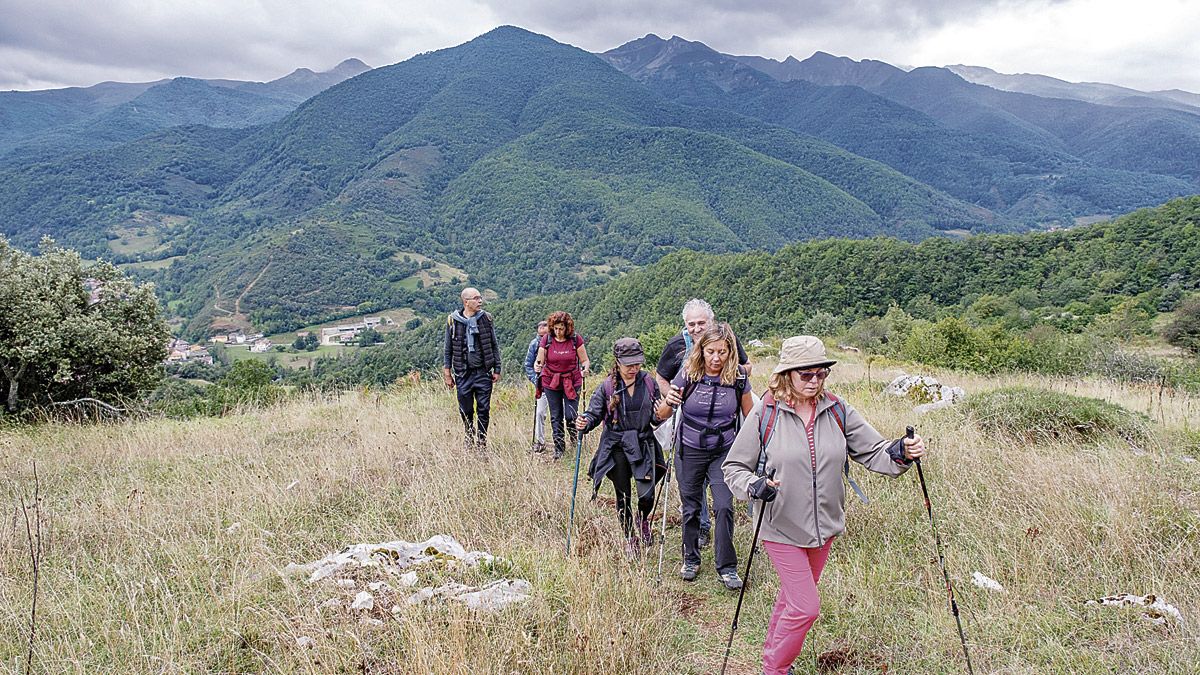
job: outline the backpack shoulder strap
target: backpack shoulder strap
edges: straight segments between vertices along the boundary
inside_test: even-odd
[[[833,406],[829,409],[842,432],[845,437],[847,410],[846,403],[832,393],[825,393],[833,402]],[[844,476],[852,489],[858,497],[864,504],[868,504],[869,500],[860,486],[851,475],[850,470],[850,466],[849,455],[847,454],[843,469]]]
[[[826,396],[833,401],[833,405],[830,410],[843,434],[845,437],[845,429],[847,413],[846,403],[834,394],[826,392]]]
[[[760,412],[759,427],[760,451],[756,469],[756,475],[765,475],[766,465],[766,450],[773,434],[778,412],[778,406],[769,390],[762,399],[762,408]]]

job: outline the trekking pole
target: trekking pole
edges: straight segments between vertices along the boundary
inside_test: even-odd
[[[663,514],[660,535],[660,546],[657,571],[657,579],[661,581],[665,547],[665,535],[669,504],[669,489],[676,448],[676,424],[678,412],[678,407],[672,413],[671,419],[672,423],[672,440],[670,448],[670,456],[667,460],[665,482],[661,495]]]
[[[966,663],[968,673],[973,674],[973,669],[952,584],[944,560],[943,545],[932,512],[929,495],[924,477],[920,458],[915,458],[915,462],[927,512],[936,544],[939,564],[942,572],[949,600],[949,607],[956,621],[959,636]],[[915,428],[909,425],[906,429],[906,438],[910,439],[914,438]]]
[[[540,386],[535,385],[535,395],[533,401],[533,406],[534,410],[533,417],[533,424],[531,433],[532,437],[531,446],[531,452],[537,449],[537,433],[538,409],[540,402],[541,390]]]
[[[571,553],[571,537],[572,537],[579,472],[584,433],[580,432],[578,434],[575,461],[574,477],[572,489],[569,523],[567,535],[566,550],[568,557]]]
[[[738,623],[746,589],[749,584],[750,576],[758,538],[766,508],[767,502],[761,502],[757,522],[752,539],[752,544],[743,579],[743,584],[740,590],[734,617],[732,622],[720,673],[725,674],[731,650],[732,642]],[[773,480],[775,473],[773,469],[767,477],[769,481]]]

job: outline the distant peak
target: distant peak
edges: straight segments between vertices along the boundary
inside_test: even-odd
[[[352,57],[344,60],[335,66],[334,70],[355,69],[367,70],[371,69],[369,65],[357,58]]]

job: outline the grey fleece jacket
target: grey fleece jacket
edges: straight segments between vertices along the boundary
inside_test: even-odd
[[[835,402],[824,395],[819,402],[811,440],[804,420],[786,403],[780,402],[773,433],[766,449],[766,473],[776,470],[775,479],[781,482],[776,499],[767,504],[760,539],[809,548],[822,547],[827,540],[845,531],[845,485],[841,476],[847,456],[872,471],[894,477],[906,472],[909,463],[903,459],[901,441],[885,439],[852,407],[846,404],[845,435],[831,410]],[[749,489],[760,477],[755,473],[760,451],[759,426],[764,404],[760,401],[745,420],[722,467],[726,484],[738,499],[749,500]],[[762,502],[754,501],[755,509],[762,508]]]

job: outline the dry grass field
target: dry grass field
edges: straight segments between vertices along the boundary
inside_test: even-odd
[[[607,485],[596,502],[581,479],[575,555],[563,555],[572,462],[553,463],[528,454],[531,399],[527,388],[503,386],[494,397],[492,449],[488,456],[463,451],[452,395],[432,385],[299,400],[219,419],[142,421],[98,426],[55,424],[0,430],[0,488],[6,516],[0,524],[0,672],[24,671],[32,574],[19,500],[33,489],[31,463],[37,460],[47,545],[42,568],[33,671],[48,673],[712,673],[718,670],[736,597],[720,588],[707,550],[699,581],[689,584],[677,579],[679,529],[670,526],[663,579],[655,579],[656,556],[627,561],[622,552]],[[1196,673],[1200,663],[1200,462],[1195,400],[1101,383],[938,373],[971,393],[1017,384],[1107,399],[1146,414],[1147,441],[1136,448],[1116,436],[1029,443],[982,427],[957,409],[915,417],[908,403],[879,393],[884,369],[846,362],[829,383],[888,436],[915,422],[932,446],[925,468],[977,673]],[[796,666],[800,673],[965,673],[914,471],[894,481],[858,469],[856,474],[872,503],[848,503],[848,532],[838,540],[822,583],[823,611]],[[359,542],[421,541],[441,532],[503,559],[490,569],[467,572],[444,567],[422,571],[422,581],[478,583],[498,575],[530,580],[533,599],[494,614],[444,602],[362,612],[347,608],[354,591],[283,572],[288,563],[306,563]],[[757,557],[730,672],[756,674],[761,640],[777,584],[766,556]],[[1153,594],[1179,608],[1185,623],[1152,624],[1138,610],[1089,606],[1084,601],[1116,593]],[[1002,583],[1006,592],[988,591],[970,584],[976,570]],[[744,563],[753,524],[741,515],[737,535]]]

